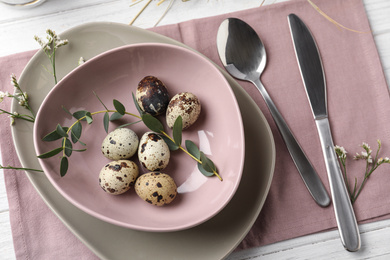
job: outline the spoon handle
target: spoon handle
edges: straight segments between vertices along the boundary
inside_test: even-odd
[[[305,184],[313,198],[319,206],[325,207],[330,204],[330,198],[321,180],[302,149],[294,136],[288,126],[284,119],[277,108],[263,85],[259,79],[252,82],[257,88],[262,95],[279,130],[291,156]]]

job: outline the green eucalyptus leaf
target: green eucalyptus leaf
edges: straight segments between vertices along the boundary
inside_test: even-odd
[[[82,149],[72,149],[72,151],[77,152],[83,152],[87,150],[86,148]]]
[[[72,127],[71,132],[71,138],[73,143],[76,143],[80,139],[82,131],[82,124],[79,122],[78,122]]]
[[[161,122],[156,118],[149,114],[143,114],[141,118],[145,125],[151,130],[155,132],[156,132],[160,133],[164,131],[164,128]]]
[[[77,111],[73,113],[73,117],[77,119],[78,120],[84,121],[87,119],[83,117],[85,117],[87,113],[89,113],[88,111],[84,110],[79,110],[81,111]],[[81,119],[82,118],[84,119]]]
[[[63,106],[62,105],[62,109],[71,116],[73,116],[73,115],[68,109]]]
[[[175,150],[179,149],[179,146],[176,144],[171,140],[165,136],[161,135],[160,137],[163,139],[168,146],[171,151],[175,151]]]
[[[86,146],[86,144],[79,140],[78,141],[81,145]]]
[[[186,148],[189,153],[195,157],[195,158],[200,159],[200,151],[198,147],[197,148],[196,144],[189,140],[186,140],[185,143]]]
[[[114,99],[113,102],[113,104],[115,108],[119,114],[124,115],[126,110],[125,109],[124,105],[120,102],[118,100]]]
[[[55,141],[60,139],[64,137],[60,135],[57,131],[58,130],[55,130],[51,132],[43,137],[42,140],[48,142]],[[65,131],[67,131],[68,128],[67,127]]]
[[[124,124],[117,127],[117,128],[121,128],[126,127],[131,125],[136,124],[140,122],[142,122],[142,120],[140,120],[133,122]]]
[[[70,157],[72,153],[72,147],[73,149],[72,143],[69,139],[65,139],[65,149],[64,151],[66,156]]]
[[[114,121],[119,119],[123,117],[124,116],[118,113],[119,112],[115,112],[111,115],[110,120],[110,121]]]
[[[64,129],[59,123],[56,128],[56,132],[61,136],[67,138],[68,136],[68,135]]]
[[[68,158],[65,156],[61,158],[60,167],[60,173],[61,177],[64,177],[66,175],[68,168]]]
[[[59,148],[54,149],[50,151],[37,156],[38,158],[43,159],[52,157],[63,151],[63,147],[59,147]]]
[[[182,141],[182,117],[180,116],[178,116],[175,121],[173,127],[173,133],[172,131],[173,138],[176,144],[176,145],[180,146]]]
[[[216,168],[213,162],[207,157],[206,156],[203,152],[200,152],[200,159],[202,163],[203,168],[207,171],[210,172],[216,171]]]
[[[108,109],[97,94],[96,93],[94,90],[93,93],[97,98],[99,101],[103,106],[107,111]]]
[[[105,112],[103,119],[103,122],[104,128],[106,132],[107,133],[108,133],[109,127],[109,116],[108,112]]]
[[[89,112],[87,112],[85,116],[86,119],[88,124],[91,124],[93,121],[92,114]]]
[[[212,172],[208,172],[210,171],[205,170],[202,164],[198,163],[198,168],[201,173],[207,177],[210,177],[214,175],[214,173]]]
[[[134,94],[135,93],[132,93],[133,101],[138,111],[141,116],[144,114],[146,113],[140,108],[140,107],[138,103]]]

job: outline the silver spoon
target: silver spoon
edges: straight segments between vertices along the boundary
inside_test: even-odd
[[[243,21],[235,18],[228,18],[222,22],[219,28],[217,36],[217,45],[220,58],[227,71],[235,78],[251,82],[255,85],[263,97],[285,142],[289,152],[304,182],[313,198],[320,206],[325,207],[330,204],[330,198],[326,190],[316,172],[293,135],[285,121],[270,97],[267,91],[261,82],[260,77],[266,66],[266,53],[264,45],[254,30],[247,24]]]

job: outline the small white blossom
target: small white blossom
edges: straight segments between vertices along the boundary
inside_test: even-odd
[[[78,61],[78,64],[79,66],[85,63],[87,61],[82,57],[80,57]]]
[[[0,91],[0,103],[3,101],[4,97],[8,97],[9,96],[8,92],[6,92]]]
[[[336,153],[340,159],[345,159],[346,157],[347,152],[344,147],[343,147],[336,145],[335,148]]]

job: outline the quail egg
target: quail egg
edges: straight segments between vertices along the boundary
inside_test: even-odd
[[[150,171],[159,171],[163,169],[168,165],[170,157],[170,151],[168,146],[165,142],[160,136],[155,133],[151,132],[146,132],[141,138],[138,151],[138,157],[140,162],[142,166]]]
[[[195,123],[199,116],[201,111],[201,105],[199,99],[193,94],[189,92],[184,92],[177,94],[170,100],[166,113],[166,119],[167,125],[171,128],[173,128],[174,123],[178,116],[182,116],[182,129],[186,129]]]
[[[162,81],[157,78],[153,76],[145,76],[139,83],[136,92],[136,99],[138,104],[143,111],[152,115],[156,115],[164,113],[169,102],[169,95],[167,89]]]
[[[137,194],[140,198],[153,205],[160,206],[171,203],[175,198],[177,194],[177,186],[173,179],[168,175],[163,173],[157,172],[152,172],[141,175],[136,182],[134,187]]]
[[[113,161],[105,165],[100,172],[99,177],[99,183],[102,189],[106,192],[113,195],[118,195],[123,193],[127,191],[134,185],[135,181],[139,174],[139,170],[137,165],[133,162],[129,160],[119,160],[117,161]]]
[[[105,138],[102,143],[101,150],[104,156],[112,160],[127,159],[133,156],[137,151],[139,141],[138,137],[135,132],[130,129],[126,128],[118,128],[108,134]]]

